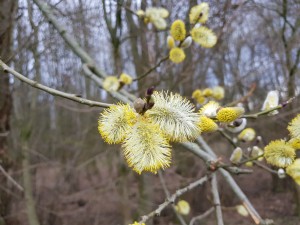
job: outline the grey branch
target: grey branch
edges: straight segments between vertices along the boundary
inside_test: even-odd
[[[204,218],[208,216],[214,211],[214,207],[212,207],[206,211],[202,214],[192,218],[189,224],[190,225],[194,225],[195,221],[204,219]]]
[[[80,57],[83,62],[87,63],[92,66],[94,71],[98,76],[102,77],[106,77],[107,75],[101,70],[97,67],[96,68],[96,64],[92,58],[84,50],[75,39],[75,38],[68,33],[65,27],[61,25],[61,24],[54,15],[52,11],[52,10],[48,4],[42,1],[38,0],[33,0],[42,12],[44,15],[55,28],[59,33],[61,36],[65,41],[71,48],[78,57]]]
[[[211,180],[212,188],[213,200],[216,211],[217,225],[224,225],[222,213],[221,204],[219,194],[217,182],[217,177],[215,172],[212,176],[212,182]]]
[[[155,210],[146,215],[142,216],[142,220],[138,222],[141,224],[144,223],[152,217],[160,214],[162,211],[164,209],[169,205],[175,202],[176,199],[188,191],[193,189],[194,188],[203,184],[208,180],[208,176],[205,176],[200,179],[194,182],[183,188],[178,190],[172,195],[163,203]]]
[[[258,224],[267,224],[267,222],[262,219],[251,203],[247,197],[243,192],[230,174],[225,169],[221,168],[219,170],[231,188],[237,196],[247,209],[255,223]],[[208,152],[208,156],[206,155],[205,156],[213,160],[217,157],[216,156],[212,149],[207,144],[201,136],[197,139],[197,140],[199,144],[203,147],[206,154],[207,154]],[[203,154],[204,156],[203,151],[198,145],[194,144],[193,146],[185,146],[188,148],[195,154],[200,156],[200,158]]]
[[[165,180],[161,171],[158,171],[158,173],[161,185],[162,185],[164,191],[167,198],[170,198],[170,194],[168,189],[167,188],[165,181]],[[176,210],[176,209],[173,202],[172,207],[172,208],[177,217],[179,221],[182,225],[187,225],[184,219]]]
[[[20,80],[28,84],[33,87],[44,91],[50,94],[55,96],[59,96],[85,105],[106,108],[110,106],[111,106],[111,104],[94,101],[79,97],[74,94],[72,94],[64,92],[48,87],[28,78],[6,65],[1,59],[0,62],[0,68],[2,68],[4,72],[8,73],[14,76]]]

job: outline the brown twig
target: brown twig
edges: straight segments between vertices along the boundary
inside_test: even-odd
[[[143,74],[138,77],[134,79],[133,80],[133,81],[137,81],[140,80],[145,77],[158,67],[159,67],[161,63],[169,59],[169,56],[165,56],[165,57],[161,59],[158,63]]]
[[[233,106],[238,105],[236,104],[246,101],[251,95],[252,97],[252,95],[256,88],[256,84],[254,83],[253,83],[250,88],[250,89],[246,95],[237,100],[227,104],[226,107]]]

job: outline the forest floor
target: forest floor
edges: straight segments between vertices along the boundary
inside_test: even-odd
[[[122,225],[124,213],[129,213],[130,217],[136,215],[139,210],[138,216],[148,213],[164,201],[165,197],[159,182],[158,177],[152,175],[146,176],[143,179],[151,184],[149,186],[153,195],[145,200],[138,195],[139,183],[139,179],[137,175],[132,173],[124,180],[112,177],[108,178],[108,174],[115,174],[115,172],[101,169],[101,173],[96,176],[93,173],[79,172],[75,174],[76,179],[63,179],[58,176],[62,170],[53,166],[51,168],[47,167],[37,170],[36,177],[37,186],[36,190],[37,206],[39,217],[43,224],[78,225],[83,224],[108,225]],[[235,179],[263,219],[273,219],[276,225],[300,225],[300,219],[294,215],[296,207],[291,186],[295,185],[289,179],[278,185],[287,191],[272,191],[272,176],[261,169],[256,168],[254,173],[250,175],[243,175],[235,176]],[[235,206],[241,204],[221,177],[219,177],[219,187],[225,225],[255,225],[250,216],[244,217],[237,213]],[[194,216],[200,215],[212,206],[210,196],[210,187],[208,183],[206,186],[197,189],[181,197],[190,203],[192,209],[190,215],[184,217],[187,222]],[[195,180],[194,175],[188,179],[178,172],[178,168],[174,167],[165,171],[164,176],[167,184],[172,194],[177,189],[184,186],[191,181]],[[179,224],[172,210],[168,206],[159,217],[155,217],[153,221],[145,223],[148,225],[166,225]],[[213,213],[201,221],[197,221],[194,225],[216,225],[215,214]],[[27,220],[23,217],[26,216],[23,201],[16,210],[22,214],[18,216],[18,220]],[[146,205],[145,210],[140,211],[141,205]],[[196,177],[202,177],[199,173]],[[124,192],[128,194],[122,196]]]

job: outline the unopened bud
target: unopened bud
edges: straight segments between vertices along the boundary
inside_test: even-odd
[[[181,46],[182,48],[186,48],[190,47],[190,46],[192,43],[192,38],[193,37],[189,36],[182,42]]]
[[[237,133],[241,131],[246,127],[247,123],[247,122],[246,118],[239,118],[237,119],[231,123],[230,123],[226,126],[226,130],[227,130],[233,133]]]
[[[138,98],[134,101],[133,106],[136,112],[140,114],[144,112],[146,103],[143,99],[139,98]]]
[[[243,155],[243,152],[241,148],[239,147],[237,147],[233,152],[230,157],[230,161],[234,164],[238,164],[241,160]]]
[[[286,177],[286,173],[285,173],[284,169],[280,168],[281,169],[278,169],[277,173],[279,178],[282,179]]]

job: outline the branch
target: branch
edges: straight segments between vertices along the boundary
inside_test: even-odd
[[[12,75],[22,81],[26,83],[35,88],[39,89],[48,93],[55,96],[58,96],[86,105],[99,107],[106,108],[112,105],[111,104],[94,101],[82,98],[77,96],[77,95],[64,92],[48,87],[28,78],[6,65],[1,59],[0,62],[0,68],[2,68],[4,72],[8,73]]]
[[[82,61],[89,64],[93,66],[94,71],[98,76],[102,77],[106,77],[107,75],[101,70],[97,67],[96,68],[96,64],[93,59],[89,55],[79,44],[67,31],[67,30],[64,25],[63,27],[61,24],[57,19],[53,13],[52,10],[48,4],[42,1],[38,0],[33,0],[35,3],[37,5],[44,15],[55,28],[58,31],[61,36],[70,47],[77,56],[80,57]]]
[[[224,131],[223,129],[218,129],[218,131],[224,138],[228,140],[228,141],[234,148],[238,147],[236,142],[225,132]]]
[[[107,74],[97,67],[95,62],[92,58],[80,45],[73,36],[70,35],[67,31],[66,26],[60,24],[62,23],[57,20],[57,19],[53,13],[51,8],[47,4],[42,1],[38,0],[34,0],[34,1],[37,5],[44,15],[59,33],[64,40],[69,46],[71,49],[82,61],[83,62],[88,65],[89,69],[92,73],[96,74],[98,76],[89,76],[95,83],[101,86],[102,86],[102,82],[103,81],[99,82],[99,77],[106,78]],[[131,99],[129,100],[134,100],[135,98],[127,92],[122,90],[119,92],[123,95],[119,95],[117,98],[125,102],[128,102],[128,100],[124,101],[125,97]],[[112,95],[115,96],[117,95]]]
[[[133,81],[137,81],[140,80],[145,77],[158,67],[159,67],[161,63],[169,59],[169,56],[166,56],[160,60],[156,65],[151,68],[146,72],[140,76],[134,79],[133,80]]]
[[[127,103],[131,103],[130,99],[131,100],[133,101],[135,98],[136,97],[124,91],[118,91],[120,92],[112,91],[107,91],[112,97],[117,99],[123,102]],[[82,68],[85,75],[87,77],[94,81],[95,83],[101,87],[102,87],[103,81],[104,80],[100,78],[93,73],[89,67],[88,64],[83,64]]]
[[[174,203],[176,199],[188,191],[193,189],[203,184],[207,181],[209,177],[207,175],[194,182],[183,188],[178,190],[172,195],[163,203],[155,210],[146,215],[142,216],[142,220],[138,222],[141,224],[144,223],[152,217],[158,215],[160,215],[161,211],[167,207],[170,204]]]
[[[0,137],[5,137],[9,135],[9,131],[1,133],[0,132]]]
[[[0,170],[5,177],[13,184],[14,184],[19,191],[23,192],[24,190],[24,188],[13,179],[5,170],[2,166],[1,164],[0,166]]]
[[[212,186],[212,191],[214,204],[216,213],[217,221],[217,225],[224,225],[223,219],[221,206],[219,194],[218,188],[217,181],[216,173],[215,172],[212,176],[212,182],[211,180]]]
[[[167,198],[168,199],[170,198],[170,194],[167,188],[164,177],[163,176],[161,171],[158,171],[158,173],[161,185],[162,185],[164,191]],[[172,205],[172,208],[179,221],[182,225],[187,225],[185,221],[182,216],[178,213],[174,205],[174,202]]]
[[[252,97],[252,95],[256,88],[256,84],[254,84],[256,83],[252,84],[250,89],[246,95],[237,100],[230,103],[226,105],[226,107],[233,106],[237,105],[238,103],[246,101],[251,95]]]
[[[262,111],[257,113],[240,116],[243,118],[247,118],[256,119],[260,116],[269,114],[269,113],[282,108],[291,103],[295,98],[296,97],[293,97],[291,98],[285,102],[284,102],[273,108],[265,110]]]
[[[212,207],[206,211],[202,214],[198,216],[192,218],[189,224],[190,225],[194,225],[195,221],[197,220],[201,220],[208,216],[214,211],[214,207]]]

